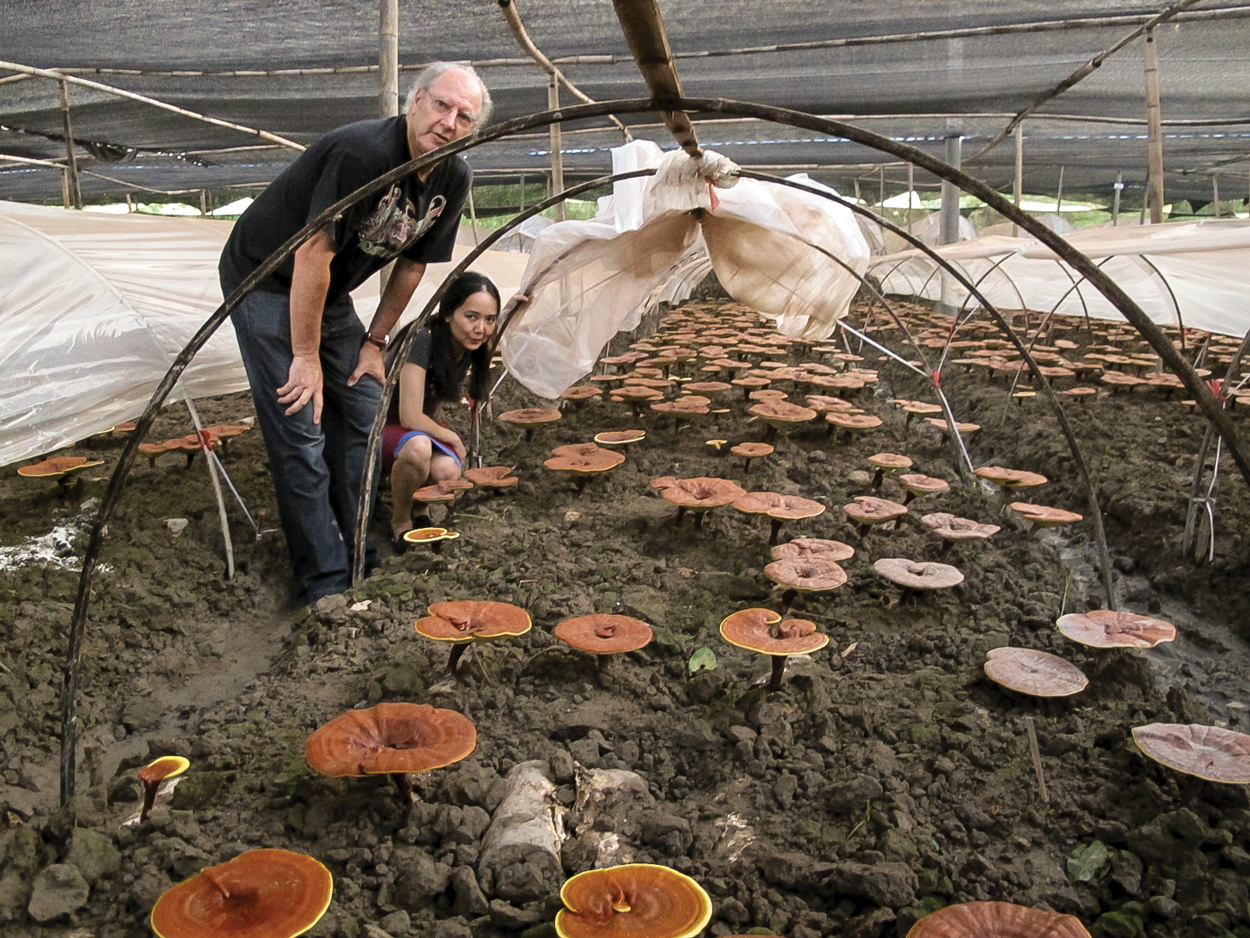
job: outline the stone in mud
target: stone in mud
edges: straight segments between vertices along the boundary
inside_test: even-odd
[[[102,833],[88,828],[78,828],[72,835],[66,862],[76,867],[89,885],[94,885],[99,878],[116,872],[121,867],[121,855],[110,839]]]
[[[520,931],[537,924],[543,920],[544,916],[541,908],[520,908],[498,899],[490,901],[489,909],[490,921],[495,927],[513,931]]]
[[[404,864],[396,878],[394,893],[395,904],[409,912],[419,911],[431,905],[446,891],[452,876],[451,868],[436,861],[426,854],[418,853],[408,862]]]
[[[507,903],[523,905],[558,892],[562,881],[562,872],[558,867],[554,869],[545,857],[531,857],[522,862],[512,863],[495,872],[495,895]]]
[[[488,914],[490,906],[481,889],[471,868],[463,866],[455,869],[451,879],[451,887],[454,895],[453,908],[455,914],[469,920]]]
[[[874,777],[862,774],[853,777],[846,782],[832,785],[827,793],[827,803],[831,811],[843,813],[852,813],[863,810],[864,806],[868,801],[879,799],[883,793],[883,789],[879,781]]]
[[[640,819],[641,836],[644,844],[651,846],[663,847],[667,853],[676,856],[684,855],[694,840],[690,823],[682,818],[657,809],[644,812]]]
[[[54,864],[47,867],[36,876],[27,910],[31,918],[43,925],[68,916],[86,904],[90,893],[90,887],[77,868],[70,864]]]
[[[22,914],[30,899],[31,889],[29,878],[10,870],[0,876],[0,923],[12,920]]]
[[[828,895],[849,896],[867,900],[879,906],[892,909],[899,909],[914,904],[918,882],[916,874],[904,863],[886,862],[871,865],[847,862],[834,864],[820,886],[820,893]]]
[[[815,861],[807,854],[796,852],[787,852],[760,858],[760,868],[769,883],[800,892],[811,892],[834,868],[834,864]]]

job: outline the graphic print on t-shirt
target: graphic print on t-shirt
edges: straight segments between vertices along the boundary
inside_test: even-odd
[[[398,186],[393,186],[380,200],[377,207],[363,222],[358,233],[361,250],[371,255],[391,259],[402,253],[426,233],[440,215],[447,201],[440,194],[433,199],[423,218],[419,216],[418,210]]]

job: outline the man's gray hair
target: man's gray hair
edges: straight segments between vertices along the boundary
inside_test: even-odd
[[[418,92],[428,90],[435,81],[448,71],[456,70],[466,73],[477,81],[481,90],[481,108],[476,117],[475,130],[488,124],[494,104],[484,82],[472,66],[464,63],[444,62],[436,62],[428,65],[419,73],[408,93],[405,111],[411,110]]]

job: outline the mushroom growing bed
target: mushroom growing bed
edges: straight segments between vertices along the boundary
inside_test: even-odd
[[[457,541],[392,557],[358,588],[309,610],[294,607],[260,434],[238,436],[222,460],[262,533],[229,504],[237,576],[226,582],[218,512],[203,460],[137,461],[99,557],[79,680],[79,794],[70,813],[58,813],[60,681],[87,520],[124,441],[97,437],[65,451],[106,463],[84,474],[69,500],[6,471],[0,481],[1,932],[139,936],[156,899],[173,884],[252,849],[284,849],[316,858],[334,877],[333,901],[310,935],[514,938],[555,921],[565,880],[600,865],[651,863],[688,875],[712,897],[707,935],[903,936],[925,909],[984,899],[1045,907],[1076,917],[1094,934],[1179,938],[1249,932],[1250,806],[1245,785],[1202,782],[1143,756],[1132,742],[1133,727],[1170,723],[1247,730],[1247,660],[1240,644],[1106,651],[1064,638],[1055,620],[1101,606],[1088,509],[1065,444],[1040,395],[1017,403],[1004,379],[952,366],[941,383],[959,420],[981,425],[965,442],[974,461],[1044,474],[1028,500],[1084,515],[1066,528],[1026,532],[993,491],[961,480],[942,434],[889,402],[929,399],[927,382],[863,349],[851,365],[876,378],[835,390],[883,425],[830,437],[823,419],[801,425],[749,471],[703,441],[762,442],[770,430],[735,390],[693,432],[611,400],[589,400],[532,436],[486,421],[482,432],[485,464],[511,467],[519,482],[501,496],[479,489],[457,493]],[[1179,601],[1212,620],[1234,622],[1249,598],[1250,499],[1234,467],[1226,465],[1218,492],[1214,562],[1186,562],[1179,548],[1201,420],[1163,388],[1107,389],[1067,410],[1099,491],[1123,608],[1146,616]],[[802,597],[800,614],[830,639],[816,654],[790,656],[780,689],[768,692],[769,661],[721,639],[718,624],[737,609],[777,606],[762,520],[723,506],[694,527],[649,485],[660,478],[723,478],[744,488],[813,500],[833,510],[787,525],[783,536],[854,543],[840,589]],[[400,804],[387,777],[327,778],[304,763],[306,737],[339,714],[384,703],[416,703],[461,713],[476,727],[477,747],[461,762],[414,776],[415,804]],[[463,600],[511,603],[530,615],[530,632],[473,648],[451,677],[445,648],[414,631],[431,604]],[[897,603],[899,589],[872,572],[880,558],[937,559],[944,542],[918,520],[931,511],[1002,527],[993,537],[954,548],[964,585]],[[906,454],[916,472],[951,483],[863,541],[840,507],[872,492],[871,454]],[[500,821],[522,765],[538,761],[559,819],[560,851],[499,862]],[[1024,646],[1068,659],[1090,679],[1072,698],[1041,699],[1003,689],[982,672],[988,651]],[[568,479],[542,468],[552,449],[625,428],[648,431],[617,468],[574,497]],[[552,635],[559,621],[601,612],[632,617],[651,626],[653,641],[602,666]],[[733,303],[690,303],[663,320],[651,343],[661,348],[722,321],[749,340],[772,332]],[[136,828],[119,826],[140,807],[139,768],[172,753],[191,760],[177,788]],[[198,402],[203,421],[235,424],[252,413],[244,395]],[[1085,346],[1137,346],[1105,324],[1091,336],[1072,325],[1063,335]],[[494,412],[548,404],[505,381]],[[189,433],[185,409],[163,411],[151,440]],[[769,355],[794,369],[815,353],[799,344],[770,346]],[[893,474],[882,479],[879,497],[901,502],[907,493]],[[1028,736],[1032,725],[1049,800],[1043,801]],[[916,306],[905,314],[914,333],[937,326]],[[32,538],[67,545],[36,558]],[[1096,840],[1108,861],[1079,863]],[[873,330],[875,339],[896,347],[900,332]],[[452,409],[451,425],[467,434],[466,413]],[[699,358],[676,373],[698,375]]]

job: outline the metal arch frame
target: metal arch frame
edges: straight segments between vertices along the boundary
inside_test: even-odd
[[[788,125],[842,138],[903,159],[976,196],[1042,242],[1088,278],[1150,343],[1164,361],[1180,378],[1227,445],[1244,478],[1250,483],[1250,463],[1232,422],[1206,386],[1158,328],[1123,290],[1092,264],[1091,260],[981,181],[920,150],[850,124],[789,109],[727,100],[679,97],[638,98],[559,108],[503,122],[396,167],[332,205],[291,236],[220,305],[188,342],[159,383],[120,456],[91,529],[71,621],[62,695],[60,790],[62,804],[74,796],[77,734],[77,673],[90,598],[92,577],[108,521],[112,516],[138,452],[138,446],[182,373],[241,300],[295,251],[298,246],[348,208],[399,180],[482,143],[554,123],[626,113],[687,111],[748,117]]]

